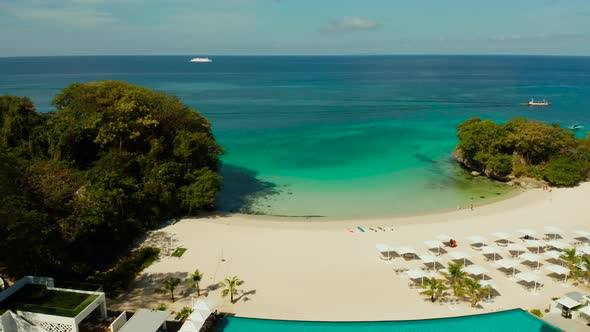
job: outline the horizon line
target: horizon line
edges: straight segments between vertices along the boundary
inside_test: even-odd
[[[411,54],[406,54],[207,54],[198,56],[221,57],[430,57],[445,56],[468,57],[554,57],[564,57],[581,58],[590,57],[590,54],[586,55],[548,54],[526,54],[522,53],[508,54],[503,53],[499,54],[489,53],[491,54],[477,53],[470,54],[444,53],[425,53],[421,54],[419,53]],[[94,55],[90,54],[70,54],[68,55],[14,55],[8,56],[0,55],[0,58],[38,58],[61,57],[186,57],[197,56],[193,54],[98,54]]]

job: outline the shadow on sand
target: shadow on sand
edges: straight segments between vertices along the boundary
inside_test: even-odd
[[[224,164],[220,172],[223,179],[223,188],[218,195],[218,207],[220,211],[232,213],[242,213],[255,214],[260,213],[253,209],[253,204],[256,199],[277,195],[280,193],[275,183],[262,181],[256,178],[258,174],[256,171],[242,167],[229,164]]]

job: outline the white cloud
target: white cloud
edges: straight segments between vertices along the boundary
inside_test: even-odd
[[[49,8],[21,8],[13,11],[13,15],[21,20],[34,21],[43,21],[51,23],[55,23],[86,26],[94,26],[100,24],[116,22],[115,18],[110,13],[91,9],[69,9],[63,8],[59,9]]]
[[[365,30],[373,30],[379,27],[379,24],[375,21],[368,19],[347,16],[342,18],[327,25],[323,30],[330,32],[345,32]]]

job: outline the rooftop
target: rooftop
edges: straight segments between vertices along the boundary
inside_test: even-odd
[[[31,312],[45,314],[69,317],[76,317],[79,313],[96,299],[98,295],[58,290],[48,290],[46,286],[42,285],[37,285],[27,284],[5,300],[0,303],[0,315],[7,310]]]

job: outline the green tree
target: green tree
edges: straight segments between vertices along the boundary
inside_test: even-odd
[[[581,262],[583,267],[583,271],[580,271],[586,281],[586,285],[589,285],[590,283],[590,256],[586,256],[588,255],[581,257]]]
[[[190,307],[188,307],[184,306],[177,314],[176,313],[175,320],[184,321],[188,318],[193,311]]]
[[[569,249],[565,249],[564,248],[563,253],[560,257],[563,261],[565,261],[570,271],[569,277],[576,277],[578,269],[579,269],[577,265],[580,261],[580,257],[577,254],[577,250],[574,246],[574,248]]]
[[[226,278],[222,284],[224,288],[222,291],[222,296],[225,297],[230,296],[230,299],[231,303],[234,303],[234,295],[237,295],[239,291],[238,287],[244,284],[244,281],[239,279],[236,275],[231,278]]]
[[[571,131],[555,125],[549,125],[536,121],[532,121],[519,117],[508,121],[504,125],[477,118],[470,119],[459,125],[457,135],[460,140],[455,149],[454,155],[456,159],[470,169],[485,173],[487,176],[504,181],[508,180],[510,175],[519,176],[527,176],[546,181],[553,185],[566,186],[572,186],[587,178],[590,167],[590,137],[583,140],[577,139]]]
[[[467,276],[467,272],[463,271],[463,263],[459,262],[454,263],[450,262],[447,267],[448,272],[441,272],[448,280],[453,292],[456,297],[460,297],[464,294],[463,283]]]
[[[30,158],[37,156],[43,156],[46,149],[47,142],[44,126],[48,116],[36,112],[33,104],[30,99],[25,97],[5,96],[0,96],[0,148],[12,150],[23,157]]]
[[[182,281],[178,278],[169,278],[165,280],[164,279],[163,283],[165,290],[170,292],[172,302],[175,302],[174,292],[176,288],[181,282]]]
[[[444,280],[437,279],[433,277],[433,278],[429,279],[427,284],[425,286],[426,290],[422,291],[420,294],[429,296],[431,301],[434,302],[445,294],[444,290],[448,289],[446,285],[444,284]]]
[[[13,277],[29,274],[51,275],[60,278],[83,280],[111,269],[119,254],[131,244],[136,236],[171,218],[215,208],[217,195],[222,181],[218,174],[222,149],[215,140],[208,120],[173,96],[118,81],[103,81],[72,84],[60,92],[52,102],[57,111],[46,115],[37,113],[30,99],[10,96],[0,96],[0,232],[0,251],[12,254],[0,256],[0,265]],[[128,276],[119,274],[124,279],[114,284],[124,284]]]
[[[544,177],[550,184],[560,186],[573,186],[585,179],[586,179],[590,165],[587,161],[581,159],[572,154],[567,154],[551,160],[548,163],[544,171]]]
[[[203,277],[203,273],[200,272],[197,268],[189,278],[189,284],[191,288],[195,288],[197,292],[197,296],[200,297],[200,282],[202,281]]]
[[[482,287],[479,280],[471,278],[466,278],[463,282],[464,287],[466,295],[469,299],[471,303],[472,307],[476,307],[478,303],[483,296],[487,296],[489,293],[489,288]]]
[[[186,176],[186,177],[190,182],[189,184],[180,188],[180,193],[181,205],[189,214],[196,211],[206,209],[210,209],[214,207],[216,202],[217,194],[221,187],[221,177],[211,170],[207,168],[202,168],[204,169],[197,170]]]

